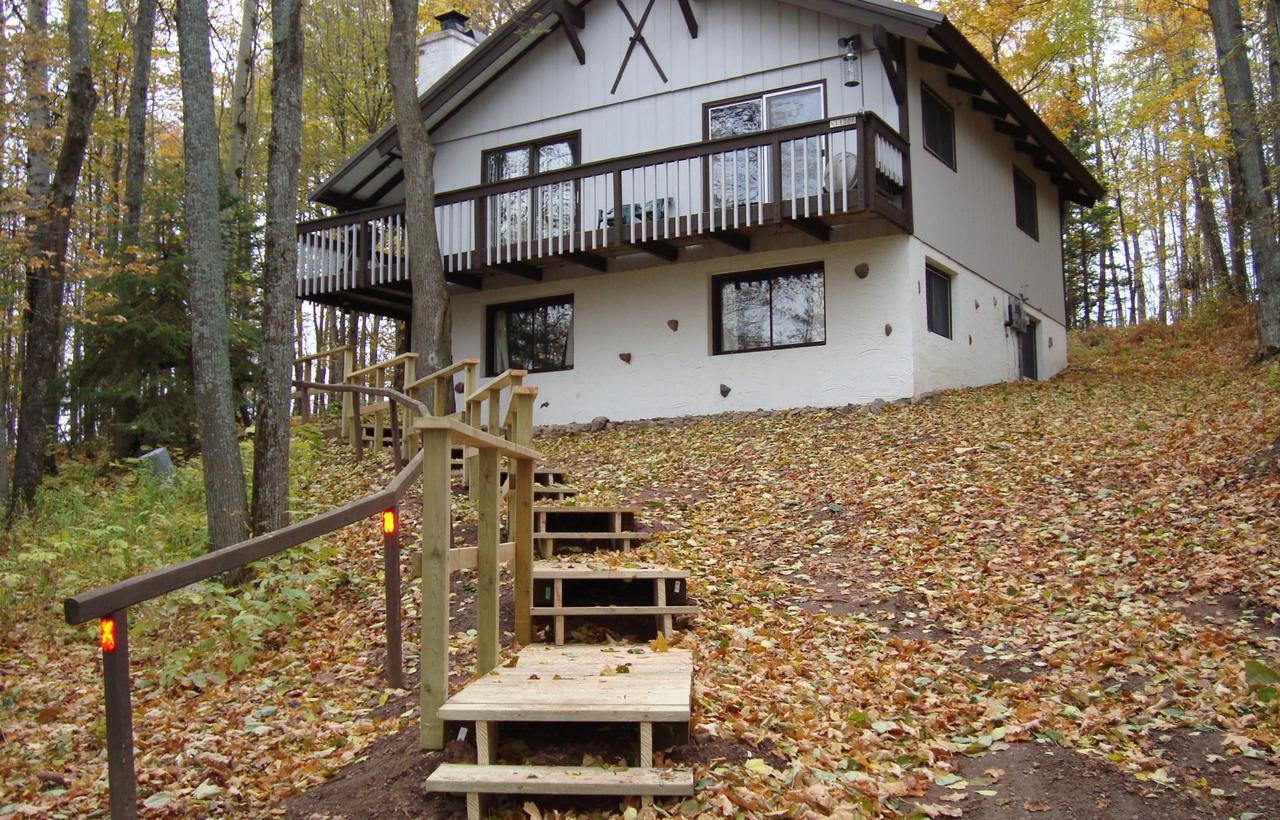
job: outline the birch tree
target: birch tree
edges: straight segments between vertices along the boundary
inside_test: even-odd
[[[1274,205],[1256,117],[1257,113],[1246,38],[1238,0],[1209,0],[1208,7],[1212,22],[1221,80],[1226,99],[1232,142],[1239,160],[1245,197],[1244,206],[1250,229],[1253,264],[1256,279],[1259,352],[1263,357],[1280,354],[1280,248],[1277,243]]]
[[[262,335],[254,446],[253,519],[256,532],[267,532],[288,524],[289,428],[295,299],[297,190],[301,156],[303,36],[301,28],[301,0],[274,0],[271,10],[272,28],[271,133],[268,147],[267,198]]]
[[[228,339],[228,321],[219,212],[217,132],[215,126],[208,9],[206,0],[177,0],[177,19],[180,77],[183,106],[183,151],[185,166],[184,212],[194,375],[194,394],[201,437],[206,510],[210,549],[217,549],[244,540],[247,528],[244,476],[236,431]]]
[[[257,37],[259,8],[257,0],[243,0],[241,22],[230,104],[231,127],[228,142],[228,159],[226,181],[230,195],[234,200],[243,196],[243,180],[248,152],[248,101],[252,91],[254,60],[254,48]]]

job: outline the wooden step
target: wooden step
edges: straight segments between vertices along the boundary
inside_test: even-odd
[[[690,578],[690,570],[645,564],[638,564],[630,566],[610,566],[605,564],[574,562],[568,563],[552,561],[534,561],[532,576],[535,580],[542,580],[560,578],[568,580],[622,580],[627,581],[643,579],[675,579]]]
[[[501,664],[491,673],[471,682],[439,708],[437,715],[443,720],[498,722],[587,722],[630,723],[660,722],[687,723],[691,718],[692,652],[675,648],[661,654],[645,647],[570,646],[524,646],[512,666]],[[621,665],[626,671],[616,672]]]
[[[561,498],[579,495],[580,490],[575,487],[564,485],[541,485],[535,484],[534,489],[534,498],[544,500],[554,498]]]
[[[694,793],[693,771],[688,769],[629,768],[623,769],[609,769],[584,767],[490,765],[443,763],[423,783],[424,790],[430,792],[460,792],[470,794],[518,794],[628,796],[688,796]]]
[[[651,615],[655,616],[696,614],[698,610],[696,606],[666,606],[662,605],[648,606],[624,606],[603,605],[599,606],[573,606],[531,607],[531,613],[536,617],[565,616],[634,616]]]
[[[605,513],[624,513],[637,514],[643,512],[643,508],[636,506],[610,506],[570,505],[566,506],[548,505],[535,505],[534,513],[598,514]]]
[[[577,541],[590,541],[594,540],[611,541],[641,541],[646,539],[649,534],[644,532],[628,531],[621,532],[536,532],[532,535],[534,540]]]

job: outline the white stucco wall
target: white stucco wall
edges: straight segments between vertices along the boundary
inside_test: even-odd
[[[1018,335],[1004,326],[1011,294],[938,250],[913,237],[910,250],[910,294],[914,356],[914,392],[917,396],[939,390],[982,385],[1020,378]],[[1066,332],[1061,322],[1032,307],[1024,307],[1039,323],[1037,330],[1037,375],[1042,380],[1051,378],[1066,366]],[[928,330],[925,297],[925,264],[932,264],[951,276],[952,335],[949,339]]]
[[[569,293],[574,295],[575,364],[573,370],[531,375],[526,382],[540,388],[536,418],[540,425],[584,421],[602,415],[617,420],[816,405],[831,406],[912,396],[911,239],[905,235],[716,258],[630,272],[568,279],[455,296],[453,302],[454,357],[484,358],[485,305]],[[797,264],[817,260],[825,262],[827,332],[825,345],[782,350],[712,355],[711,278],[718,274]],[[869,276],[858,280],[853,269],[861,261],[870,265]],[[721,383],[732,388],[729,397],[720,396]],[[679,320],[678,332],[668,329],[669,319]],[[633,356],[629,365],[618,358],[624,351]]]

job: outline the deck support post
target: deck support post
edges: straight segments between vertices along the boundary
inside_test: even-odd
[[[347,436],[353,450],[357,449],[357,436],[360,432],[356,409],[358,405],[356,393],[342,392],[342,417],[343,433]],[[343,368],[340,382],[345,383],[348,375],[354,371],[354,350],[348,346],[343,351],[342,364]]]
[[[513,485],[514,493],[508,496],[508,525],[514,541],[514,556],[513,561],[516,640],[522,647],[532,643],[532,621],[531,610],[533,603],[532,575],[533,553],[533,503],[535,462],[530,459],[517,459],[515,465]],[[531,446],[533,405],[538,389],[531,387],[521,387],[512,390],[512,399],[516,408],[512,436],[515,443],[525,447]]]
[[[420,659],[420,748],[438,750],[444,747],[444,723],[436,713],[448,697],[449,671],[449,570],[448,563],[451,538],[450,437],[449,430],[428,428],[421,431],[424,454],[421,528],[422,546]]]

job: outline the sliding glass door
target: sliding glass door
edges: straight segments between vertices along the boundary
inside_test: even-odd
[[[706,108],[706,131],[709,139],[747,135],[819,120],[825,116],[823,85],[817,84],[753,96],[711,105]],[[772,201],[767,170],[770,161],[768,148],[762,147],[721,153],[709,158],[709,204],[712,209]],[[787,143],[782,152],[782,197],[815,195],[821,191],[821,137]]]
[[[552,237],[572,232],[578,224],[578,195],[573,180],[500,194],[490,199],[488,217],[491,242],[509,244]],[[483,159],[485,184],[490,184],[573,167],[579,163],[579,136],[573,135],[484,152]]]

